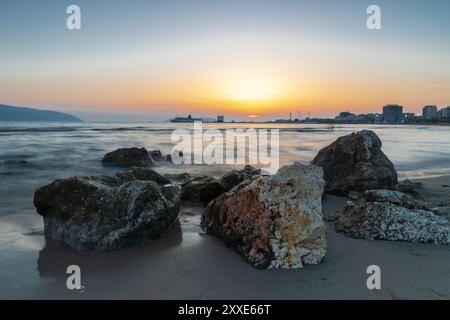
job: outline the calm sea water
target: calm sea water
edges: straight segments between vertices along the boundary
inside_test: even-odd
[[[45,267],[41,267],[46,248],[41,217],[36,214],[33,204],[33,194],[35,189],[56,179],[79,175],[95,175],[114,172],[118,169],[102,167],[100,162],[104,154],[117,148],[134,146],[145,147],[149,150],[158,149],[169,154],[174,144],[169,138],[174,128],[191,128],[191,124],[128,124],[124,123],[106,124],[93,123],[71,124],[49,123],[0,123],[0,298],[36,296],[43,287],[52,285],[50,280],[45,276]],[[383,143],[383,150],[394,163],[401,178],[416,178],[450,174],[450,127],[426,126],[338,125],[332,128],[326,125],[250,124],[205,124],[203,128],[280,128],[280,165],[288,164],[298,160],[309,162],[322,147],[326,146],[340,136],[362,129],[370,129],[376,131]],[[155,169],[161,173],[186,171],[196,174],[220,175],[230,168],[216,166],[166,167],[162,166]],[[51,259],[45,263],[52,265]]]

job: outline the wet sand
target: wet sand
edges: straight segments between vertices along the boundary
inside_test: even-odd
[[[78,299],[313,299],[450,299],[450,247],[400,242],[356,240],[335,232],[332,223],[327,222],[328,234],[328,252],[321,265],[309,265],[297,270],[257,270],[245,263],[238,254],[224,245],[220,240],[202,233],[199,227],[202,208],[190,205],[182,208],[179,222],[165,236],[146,247],[128,248],[121,251],[104,253],[90,252],[81,252],[61,247],[58,243],[46,242],[40,232],[28,236],[41,240],[43,249],[39,253],[33,267],[38,276],[21,276],[20,266],[6,279],[2,279],[1,298]],[[450,204],[450,176],[421,180],[425,185],[424,191],[434,195],[437,202]],[[85,288],[81,293],[67,290],[65,268],[71,264],[80,265],[82,272],[82,283]],[[369,290],[366,286],[366,267],[374,264],[380,266],[382,274],[382,290]],[[324,199],[324,214],[330,214],[345,204],[346,199],[327,195]]]

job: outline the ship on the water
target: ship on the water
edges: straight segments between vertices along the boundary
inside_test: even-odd
[[[176,116],[175,118],[171,119],[170,118],[170,122],[175,123],[188,123],[199,122],[203,122],[203,119],[199,118],[195,118],[190,115],[186,116],[188,117],[182,117]]]
[[[182,117],[176,116],[175,118],[171,119],[170,118],[170,122],[175,123],[185,123],[202,122],[221,123],[225,122],[224,121],[224,117],[223,115],[219,115],[217,116],[217,120],[211,119],[209,119],[195,118],[190,115],[186,116],[188,117]]]

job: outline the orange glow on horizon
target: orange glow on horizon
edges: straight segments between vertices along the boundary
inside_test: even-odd
[[[450,93],[440,87],[420,87],[417,83],[402,82],[395,78],[382,80],[369,78],[358,81],[350,76],[325,77],[321,75],[300,76],[274,71],[263,74],[236,74],[222,70],[212,75],[188,75],[177,77],[168,77],[164,79],[154,79],[144,75],[125,74],[121,77],[107,73],[88,80],[82,76],[67,79],[63,77],[45,78],[40,81],[33,79],[22,80],[20,87],[11,81],[0,89],[0,94],[6,98],[3,102],[19,105],[62,109],[67,108],[75,108],[104,111],[111,110],[130,110],[179,114],[217,114],[261,116],[293,113],[293,117],[299,117],[298,112],[304,117],[308,115],[333,114],[347,110],[356,113],[380,112],[383,105],[390,103],[402,104],[408,112],[419,112],[423,105],[434,104],[444,107],[450,103]],[[430,96],[440,98],[430,101]]]

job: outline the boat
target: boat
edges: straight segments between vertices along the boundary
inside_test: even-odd
[[[171,119],[170,118],[170,122],[175,123],[188,123],[199,122],[203,122],[203,119],[199,118],[194,118],[190,115],[186,116],[188,117],[182,117],[176,116],[175,118]]]

